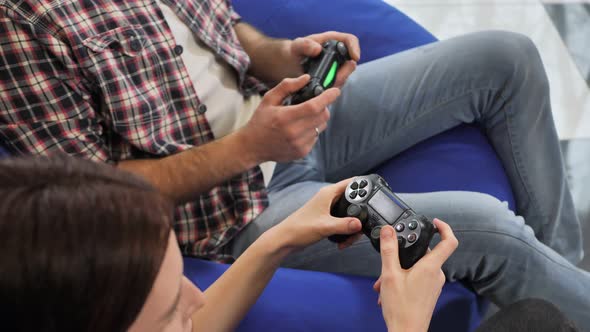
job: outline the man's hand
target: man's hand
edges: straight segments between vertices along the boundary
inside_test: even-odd
[[[297,105],[282,106],[284,99],[305,86],[310,79],[309,75],[304,75],[297,78],[285,79],[275,87],[266,93],[260,105],[247,125],[240,130],[240,134],[244,139],[245,145],[257,163],[268,161],[287,162],[304,157],[310,152],[317,139],[316,127],[320,133],[326,128],[330,115],[327,106],[334,102],[340,94],[340,90],[336,88],[329,89],[320,95],[305,102]]]
[[[438,229],[442,240],[434,249],[430,251],[411,268],[407,270],[402,269],[400,265],[398,243],[394,229],[390,226],[382,227],[380,240],[382,263],[382,275],[374,285],[374,289],[380,293],[380,301],[387,326],[390,331],[427,331],[436,302],[440,294],[445,281],[445,277],[441,269],[443,264],[457,248],[458,242],[449,226],[436,218],[434,222]]]
[[[339,71],[336,78],[335,87],[341,87],[351,73],[355,70],[357,62],[360,58],[360,48],[358,39],[354,35],[337,32],[325,32],[291,40],[269,38],[245,22],[240,22],[233,27],[241,44],[251,59],[249,73],[260,79],[271,86],[276,85],[285,78],[297,77],[303,74],[301,63],[304,58],[317,56],[321,50],[321,44],[326,41],[332,39],[344,42],[348,48],[351,58]]]
[[[299,74],[303,73],[301,65],[301,61],[306,57],[314,57],[319,55],[322,49],[322,44],[328,40],[335,40],[344,42],[348,49],[351,59],[342,66],[338,72],[335,83],[335,87],[342,87],[350,75],[356,68],[356,64],[360,58],[360,48],[358,38],[351,34],[330,31],[305,37],[298,38],[285,45],[284,54],[288,60],[287,62],[290,66],[294,74]]]

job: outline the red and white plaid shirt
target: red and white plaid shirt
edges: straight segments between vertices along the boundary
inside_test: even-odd
[[[207,109],[200,101],[180,56],[182,49],[178,47],[160,9],[154,1],[137,0],[65,1],[41,0],[0,0],[0,139],[13,154],[50,154],[60,152],[100,162],[116,163],[123,160],[143,158],[159,158],[204,144],[214,139],[204,113]],[[256,167],[200,196],[198,200],[176,208],[175,227],[182,250],[186,254],[221,260],[231,259],[222,248],[235,234],[264,210],[268,203],[260,169]],[[246,95],[262,92],[263,85],[246,74],[250,59],[238,42],[233,26],[239,18],[227,0],[161,0],[173,7],[179,17],[200,40],[235,70],[241,91]]]

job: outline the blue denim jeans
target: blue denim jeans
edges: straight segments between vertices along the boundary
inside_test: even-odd
[[[321,135],[313,151],[304,159],[278,165],[269,186],[270,207],[239,234],[231,245],[236,258],[263,232],[284,219],[308,200],[323,186],[344,178],[363,174],[416,143],[463,123],[477,123],[482,127],[506,169],[516,198],[517,214],[513,213],[506,204],[486,194],[456,191],[399,195],[410,205],[424,214],[444,220],[451,225],[460,243],[457,250],[442,268],[449,281],[465,281],[479,294],[488,298],[501,307],[525,298],[542,298],[556,305],[584,329],[590,330],[590,274],[575,267],[582,257],[581,231],[567,183],[565,169],[551,112],[548,83],[541,59],[533,43],[524,36],[505,32],[482,32],[431,44],[359,66],[343,89],[341,96],[331,108],[332,116],[327,129]],[[380,257],[364,237],[350,248],[339,252],[333,243],[325,240],[290,257],[285,263],[286,267],[374,276],[380,275]],[[436,235],[432,246],[440,239]]]

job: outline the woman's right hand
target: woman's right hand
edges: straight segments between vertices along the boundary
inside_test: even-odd
[[[398,241],[394,229],[390,226],[382,227],[380,241],[382,261],[382,272],[381,276],[374,286],[375,290],[381,294],[379,300],[382,307],[384,318],[389,331],[427,331],[429,326],[435,305],[445,281],[445,277],[441,268],[443,264],[457,248],[458,242],[449,225],[435,218],[434,222],[438,229],[442,240],[434,249],[430,251],[413,266],[407,270],[401,268],[399,257]]]

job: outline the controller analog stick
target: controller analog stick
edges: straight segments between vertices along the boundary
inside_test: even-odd
[[[359,205],[353,204],[347,208],[347,215],[351,217],[359,217],[362,211],[362,209]]]
[[[373,228],[370,234],[372,238],[376,240],[380,239],[380,234],[382,227],[383,226],[379,226],[374,228]]]
[[[324,90],[323,87],[319,86],[316,86],[314,89],[314,94],[315,96],[319,96]]]

